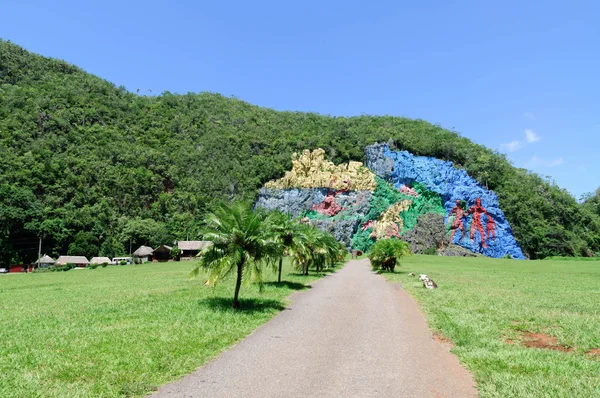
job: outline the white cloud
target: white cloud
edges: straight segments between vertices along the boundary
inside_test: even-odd
[[[501,145],[501,148],[509,152],[513,152],[518,150],[523,147],[524,143],[523,142],[518,140],[514,140],[514,141],[507,143]]]
[[[542,138],[541,137],[534,133],[532,130],[528,129],[526,130],[525,131],[526,137],[526,141],[529,143],[533,143],[538,141]]]
[[[525,140],[515,140],[508,143],[501,144],[501,149],[505,150],[509,152],[513,152],[518,150],[524,147],[525,145],[534,143],[540,141],[541,137],[536,134],[530,129],[525,129]]]
[[[533,156],[528,163],[530,167],[554,167],[562,165],[564,163],[564,159],[565,158],[561,157],[554,159],[546,159],[540,158],[536,156]]]
[[[536,119],[535,115],[531,112],[525,112],[524,111],[523,116],[532,120],[535,120]]]

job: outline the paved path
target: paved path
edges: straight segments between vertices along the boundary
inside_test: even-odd
[[[312,289],[294,294],[291,306],[238,344],[215,359],[179,381],[162,387],[156,395],[160,397],[258,397],[437,397],[464,397],[477,396],[473,381],[468,371],[461,367],[457,358],[433,338],[422,315],[414,301],[397,285],[392,284],[370,270],[368,260],[356,260],[350,262],[340,271],[314,283]]]

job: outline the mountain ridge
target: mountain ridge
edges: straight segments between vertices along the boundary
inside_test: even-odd
[[[291,166],[291,153],[323,148],[333,163],[364,160],[364,147],[375,142],[385,142],[394,148],[448,160],[497,193],[502,207],[524,252],[531,258],[559,255],[592,255],[600,251],[600,217],[579,203],[565,190],[526,170],[514,168],[505,156],[447,130],[424,121],[390,116],[369,116],[339,117],[300,112],[276,111],[217,94],[206,93],[177,95],[166,92],[158,96],[139,96],[60,60],[35,55],[12,43],[0,40],[0,216],[4,226],[0,230],[0,253],[3,263],[35,261],[38,236],[43,236],[43,251],[54,254],[117,255],[128,251],[128,245],[157,244],[198,236],[202,214],[220,200],[254,200],[260,187],[268,181],[281,177]]]

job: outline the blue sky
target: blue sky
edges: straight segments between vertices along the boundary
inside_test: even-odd
[[[457,131],[475,141],[507,154],[515,165],[550,177],[577,197],[599,187],[600,106],[600,2],[594,1],[441,1],[401,2],[304,1],[300,2],[264,1],[241,2],[155,1],[105,1],[101,2],[20,0],[3,4],[0,36],[37,53],[66,60],[130,90],[144,93],[212,91],[278,110],[310,111],[334,115],[383,114],[423,119]]]

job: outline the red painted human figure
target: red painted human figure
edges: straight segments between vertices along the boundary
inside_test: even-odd
[[[492,217],[488,214],[487,219],[486,228],[488,240],[490,238],[496,239],[495,229],[496,227],[496,223]]]
[[[490,215],[487,211],[481,204],[481,199],[477,198],[475,203],[468,211],[466,215],[473,214],[472,220],[471,224],[470,235],[471,240],[474,240],[475,234],[475,230],[479,230],[481,237],[482,247],[484,248],[488,247],[485,241],[486,237],[481,219],[482,214],[485,214],[488,218],[488,229],[490,225],[490,219],[495,224],[492,219]],[[494,234],[495,237],[495,231]]]
[[[465,232],[465,228],[462,220],[465,214],[460,200],[457,200],[454,208],[450,212],[448,217],[455,216],[451,228],[450,244],[453,244],[453,239],[457,229],[461,230],[462,234],[461,238],[464,237]]]

